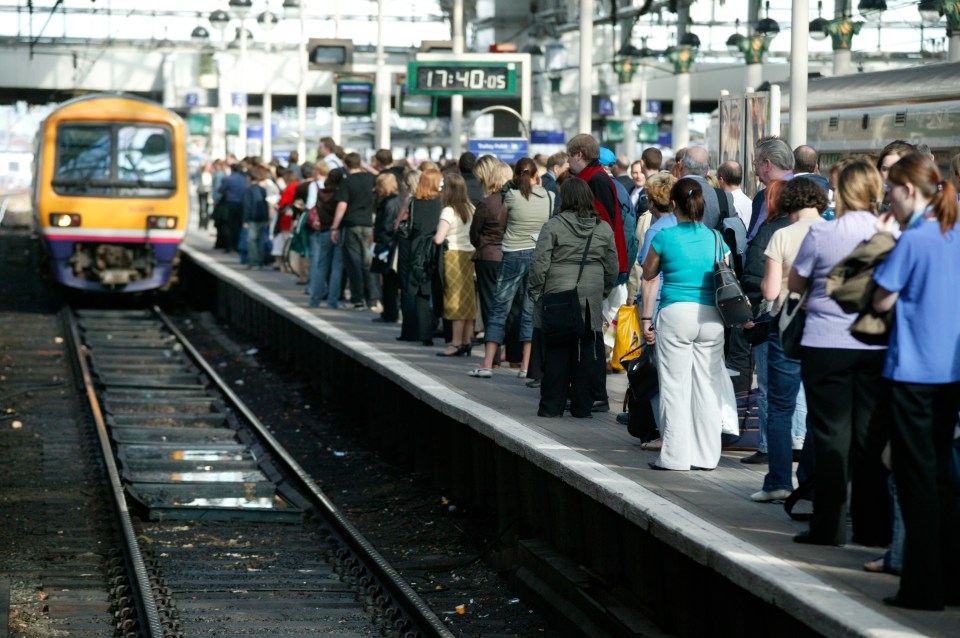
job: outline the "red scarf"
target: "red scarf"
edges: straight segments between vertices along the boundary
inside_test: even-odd
[[[619,273],[629,272],[628,253],[621,219],[616,187],[613,183],[613,179],[607,175],[599,163],[592,163],[579,172],[576,176],[589,184],[591,180],[597,173],[601,173],[612,190],[612,196],[615,207],[613,211],[609,211],[602,201],[598,199],[594,190],[594,207],[600,218],[610,226],[614,234],[618,257]]]

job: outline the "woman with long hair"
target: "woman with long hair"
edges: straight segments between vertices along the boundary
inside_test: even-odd
[[[436,293],[435,287],[436,269],[435,252],[432,241],[436,231],[442,209],[441,201],[442,175],[438,169],[426,169],[421,175],[408,211],[410,226],[410,273],[405,290],[415,297],[415,314],[417,329],[416,339],[426,346],[431,346],[434,329],[441,300]]]
[[[495,358],[504,340],[506,320],[518,291],[521,296],[522,309],[520,325],[520,338],[523,348],[523,354],[519,377],[525,378],[529,364],[533,326],[533,306],[528,294],[529,267],[536,245],[536,240],[543,225],[549,218],[553,209],[554,195],[543,188],[535,162],[529,158],[522,158],[515,165],[512,183],[508,187],[504,195],[507,219],[502,242],[503,259],[498,276],[496,291],[488,323],[485,327],[485,355],[482,367],[469,371],[470,376],[490,379]]]
[[[571,416],[590,419],[593,397],[598,391],[593,386],[597,379],[603,379],[604,360],[598,356],[598,345],[603,327],[602,304],[617,279],[619,267],[613,232],[608,224],[600,223],[593,205],[593,194],[585,181],[577,179],[564,182],[561,188],[562,210],[545,224],[540,232],[529,275],[529,293],[532,301],[538,305],[544,295],[576,288],[584,321],[584,332],[573,339],[557,342],[545,338],[543,346],[543,375],[538,416],[559,418],[563,413],[566,398],[569,394]],[[534,312],[535,323],[539,323],[540,312]]]
[[[512,172],[508,165],[490,154],[479,158],[474,168],[473,173],[480,183],[485,195],[476,208],[470,225],[470,241],[475,249],[474,257],[481,318],[483,326],[487,325],[495,291],[500,267],[503,256],[502,247],[503,234],[506,223],[506,211],[502,189],[512,176]]]
[[[894,249],[875,272],[874,280],[879,286],[874,298],[874,308],[882,313],[895,308],[895,317],[882,375],[890,381],[893,422],[891,447],[893,475],[906,529],[899,593],[884,602],[905,608],[941,610],[945,604],[960,604],[960,515],[955,491],[948,478],[954,449],[954,430],[960,405],[960,315],[960,236],[957,226],[957,190],[942,176],[932,160],[919,154],[907,154],[889,169],[887,185],[892,211],[904,230]]]
[[[471,353],[474,323],[477,312],[476,291],[473,260],[474,249],[470,242],[469,230],[475,208],[469,200],[466,183],[461,175],[453,173],[445,176],[442,197],[442,210],[433,242],[438,246],[448,245],[443,254],[444,274],[443,299],[443,318],[452,322],[452,339],[446,350],[437,356],[467,356]]]
[[[377,177],[375,188],[376,204],[373,234],[374,252],[371,264],[371,272],[381,274],[382,312],[373,321],[396,323],[400,317],[398,304],[399,280],[391,259],[396,249],[396,221],[399,215],[401,203],[396,175],[389,171],[383,171]]]
[[[835,196],[838,216],[835,220],[810,226],[792,266],[788,280],[790,292],[800,294],[809,291],[806,303],[806,318],[802,338],[801,377],[806,394],[808,411],[807,425],[812,434],[815,455],[814,510],[809,529],[796,535],[793,540],[800,543],[831,545],[844,545],[847,540],[846,524],[848,483],[852,484],[850,507],[854,541],[867,545],[887,545],[891,536],[890,502],[886,484],[886,472],[879,459],[885,437],[883,422],[874,418],[882,391],[881,373],[886,346],[868,345],[852,337],[848,329],[858,316],[845,312],[826,292],[826,277],[838,262],[877,232],[877,214],[883,198],[883,182],[874,164],[856,159],[840,172]]]
[[[732,385],[723,361],[724,326],[715,304],[714,265],[718,259],[729,260],[729,250],[717,232],[702,225],[705,203],[700,183],[690,178],[682,178],[672,187],[671,198],[677,225],[661,229],[651,241],[649,251],[643,265],[643,278],[649,281],[663,274],[658,311],[655,322],[655,335],[660,392],[659,411],[662,446],[657,461],[649,464],[654,470],[713,470],[719,462],[721,448],[721,414],[723,410],[722,392],[732,394]]]
[[[396,269],[398,274],[400,291],[400,313],[402,318],[401,333],[396,339],[400,341],[417,341],[419,333],[416,320],[416,297],[409,288],[410,263],[411,251],[411,231],[410,210],[422,172],[418,169],[413,169],[407,173],[403,180],[401,196],[402,204],[395,226],[397,241],[397,250]]]

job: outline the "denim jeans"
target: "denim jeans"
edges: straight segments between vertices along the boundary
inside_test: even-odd
[[[331,232],[329,231],[315,232],[309,236],[310,246],[310,298],[309,305],[317,308],[323,298],[327,297],[327,306],[331,308],[337,308],[341,291],[341,285],[343,266],[342,247],[331,242]]]
[[[792,461],[793,419],[797,403],[797,396],[801,389],[800,360],[787,357],[782,350],[778,332],[772,329],[767,344],[768,374],[767,421],[768,472],[764,479],[763,490],[770,492],[777,490],[793,490],[792,469]]]
[[[758,451],[762,453],[768,453],[767,431],[768,423],[768,345],[766,342],[753,347],[754,358],[757,372],[758,392],[757,399],[759,414],[759,440]]]
[[[247,235],[246,239],[247,249],[248,264],[253,266],[262,267],[264,264],[266,226],[267,222],[248,222]]]
[[[528,273],[534,250],[527,250],[504,252],[487,326],[485,328],[485,341],[502,344],[504,339],[506,320],[519,288],[523,300],[519,340],[523,342],[532,340],[533,324],[532,318],[533,306],[528,294]]]

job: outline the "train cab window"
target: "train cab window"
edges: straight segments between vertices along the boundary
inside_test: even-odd
[[[118,128],[117,146],[118,150],[118,173],[117,177],[119,181],[134,181],[145,184],[169,183],[172,179],[172,155],[168,137],[162,128],[130,125]]]
[[[112,135],[110,126],[72,125],[63,125],[59,129],[57,136],[57,164],[54,178],[65,183],[109,179],[112,171]]]
[[[168,197],[173,195],[176,189],[173,161],[172,129],[164,125],[118,122],[109,124],[69,123],[58,126],[56,149],[56,164],[52,186],[57,194],[98,197]]]

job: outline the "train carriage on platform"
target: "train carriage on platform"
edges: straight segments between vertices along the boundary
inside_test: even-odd
[[[70,100],[51,113],[41,125],[36,137],[33,202],[37,225],[52,264],[55,279],[66,287],[98,292],[131,293],[158,289],[168,283],[176,264],[178,249],[185,235],[189,210],[185,131],[182,118],[150,100],[123,94],[97,94]]]

